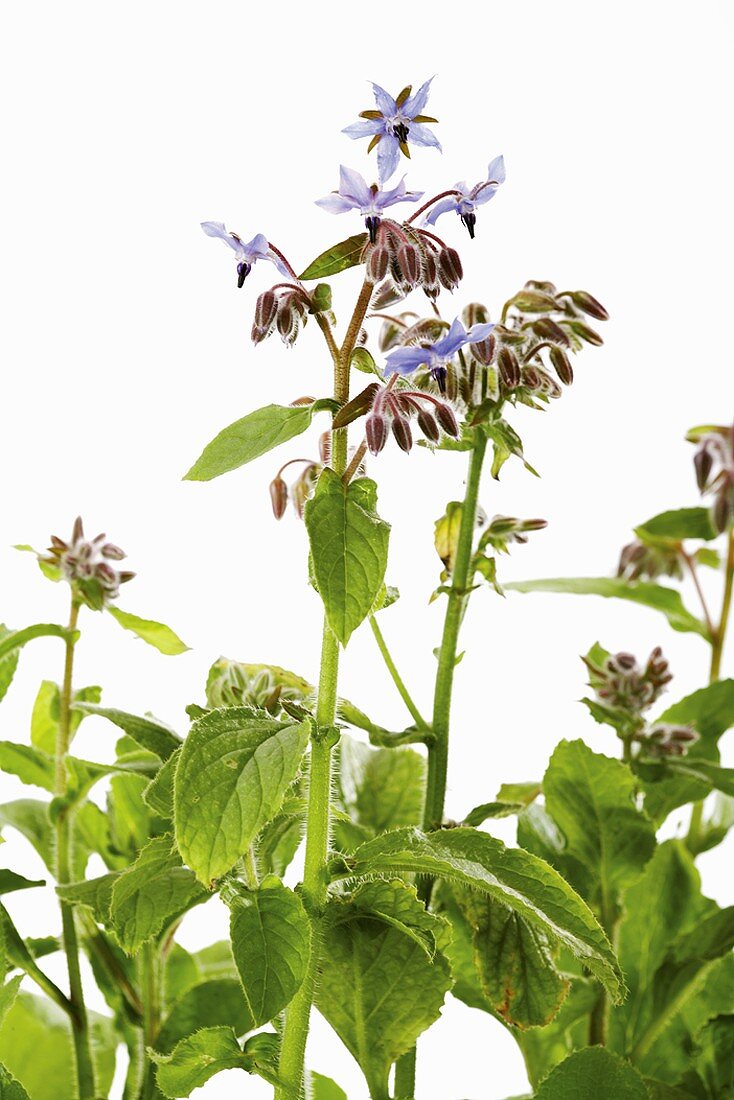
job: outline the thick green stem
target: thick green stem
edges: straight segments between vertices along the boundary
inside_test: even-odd
[[[717,627],[711,631],[711,657],[709,683],[713,683],[720,678],[722,656],[731,612],[734,589],[734,531],[730,531],[728,537],[723,596],[720,617]],[[693,854],[698,854],[702,831],[704,802],[700,800],[693,804],[688,832],[686,838],[686,845]]]
[[[90,1035],[84,997],[79,958],[79,950],[74,907],[61,900],[62,933],[69,980],[69,999],[73,1009],[72,1026],[79,1100],[92,1100],[96,1095],[94,1069],[91,1051]],[[79,603],[73,597],[65,644],[65,663],[61,694],[55,758],[55,796],[62,801],[67,791],[67,773],[66,758],[68,753],[71,733],[71,713],[74,649],[77,637],[76,629],[79,610]],[[63,806],[59,810],[56,828],[56,880],[61,885],[71,882],[73,863],[73,815],[69,807]]]
[[[305,1055],[311,1009],[315,995],[322,941],[322,915],[327,895],[328,879],[326,870],[330,828],[332,730],[336,720],[339,660],[339,644],[324,616],[320,669],[316,711],[317,732],[312,741],[310,762],[309,797],[306,825],[306,846],[302,895],[311,917],[312,941],[306,976],[300,989],[286,1010],[279,1064],[279,1084],[275,1089],[275,1100],[299,1100],[303,1096]],[[337,352],[333,339],[326,339],[334,365],[334,397],[341,406],[349,400],[350,367],[351,357],[372,295],[373,285],[365,279],[342,345]],[[332,431],[331,465],[336,474],[343,475],[347,467],[347,428]]]
[[[150,1058],[148,1050],[155,1047],[160,1023],[160,962],[157,944],[153,941],[144,944],[141,950],[140,963],[143,1010],[144,1063],[142,1084],[140,1092],[140,1100],[152,1100],[156,1096],[155,1065]]]
[[[418,709],[401,677],[389,651],[383,635],[375,616],[370,616],[370,625],[379,650],[396,688],[408,711],[419,729],[428,730],[428,725]]]

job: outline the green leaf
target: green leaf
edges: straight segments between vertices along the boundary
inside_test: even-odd
[[[516,1031],[514,1035],[522,1052],[531,1086],[537,1087],[557,1065],[564,1061],[571,1051],[586,1046],[588,1042],[589,1022],[590,1014],[597,1003],[599,993],[597,984],[592,980],[577,977],[572,980],[570,992],[551,1023],[542,1028],[531,1028],[524,1031]]]
[[[609,942],[588,907],[553,868],[526,851],[507,848],[498,840],[474,829],[458,828],[425,834],[416,829],[404,828],[387,833],[361,845],[349,860],[349,875],[354,877],[409,873],[427,874],[472,887],[507,905],[526,920],[563,944],[605,984],[614,999],[620,999],[624,989],[619,967]]]
[[[148,807],[155,813],[167,820],[173,820],[174,814],[174,789],[175,773],[181,750],[179,747],[174,754],[168,757],[142,794],[143,799]]]
[[[85,880],[79,882],[57,886],[56,891],[60,898],[71,904],[80,905],[90,909],[97,922],[109,927],[111,923],[110,911],[113,887],[120,877],[121,872],[111,872],[96,878]]]
[[[696,633],[709,640],[708,632],[704,623],[691,614],[685,607],[678,591],[661,585],[645,582],[628,582],[619,578],[597,577],[581,578],[556,578],[514,582],[504,585],[505,589],[524,593],[541,592],[594,595],[609,598],[619,598],[645,606],[661,612],[675,631]]]
[[[493,444],[493,458],[491,468],[491,476],[498,480],[500,471],[505,462],[512,456],[519,458],[523,463],[527,471],[535,476],[539,476],[537,472],[527,461],[524,456],[522,441],[517,433],[508,422],[501,418],[494,421],[483,424],[481,428]]]
[[[426,953],[432,961],[437,950],[437,939],[443,935],[445,922],[427,910],[423,902],[419,900],[415,888],[400,880],[377,879],[359,885],[350,895],[347,903],[341,906],[335,902],[331,907],[330,916],[333,921],[357,919],[367,916],[383,921],[413,939]]]
[[[704,815],[701,826],[699,843],[696,847],[698,853],[710,850],[718,845],[725,839],[734,823],[734,798],[722,794],[717,792],[710,807],[704,809]]]
[[[521,812],[525,807],[523,802],[494,801],[476,806],[465,816],[463,823],[469,826],[476,827],[489,819],[502,818]]]
[[[387,562],[389,527],[376,513],[376,484],[368,478],[358,478],[346,486],[334,471],[327,467],[320,474],[314,495],[306,504],[305,521],[309,537],[315,580],[324,604],[329,625],[340,642],[345,646],[352,633],[370,613],[383,583]]]
[[[310,733],[310,722],[295,724],[257,715],[248,707],[232,707],[213,711],[194,722],[181,752],[174,784],[176,839],[184,860],[206,886],[230,869],[245,852],[263,826],[277,814],[285,793],[298,772]]]
[[[163,624],[152,620],[148,620],[122,610],[118,607],[111,605],[106,608],[123,628],[130,631],[164,655],[177,655],[186,652],[189,648],[175,633],[171,628]]]
[[[20,1083],[8,1073],[4,1066],[0,1065],[0,1100],[30,1100],[28,1094]]]
[[[25,837],[38,853],[51,874],[55,874],[55,862],[53,846],[53,833],[48,812],[49,803],[35,799],[19,799],[0,805],[0,830],[9,827],[14,828]]]
[[[4,697],[13,679],[16,670],[19,657],[19,653],[18,649],[13,649],[0,660],[0,701]],[[0,642],[7,638],[13,633],[4,624],[0,624]]]
[[[85,715],[97,715],[107,719],[124,732],[143,748],[156,754],[162,760],[167,760],[182,744],[181,738],[167,725],[150,715],[141,717],[113,708],[103,707],[89,702],[82,701],[74,703],[74,709]]]
[[[569,983],[557,970],[548,938],[542,930],[529,924],[504,904],[467,888],[455,887],[452,892],[456,902],[470,925],[472,936],[473,957],[483,992],[498,1015],[508,1023],[522,1029],[546,1025],[553,1019],[568,993]]]
[[[163,1023],[156,1041],[156,1049],[162,1053],[169,1053],[180,1040],[203,1027],[220,1026],[232,1029],[236,1035],[241,1036],[251,1029],[252,1022],[240,982],[234,978],[204,980],[189,988],[175,1003]]]
[[[34,746],[50,756],[54,756],[60,715],[60,690],[57,684],[50,681],[42,681],[34,704],[31,721],[31,741]],[[102,689],[96,685],[78,689],[73,692],[73,705],[79,703],[99,703]],[[84,716],[81,710],[73,710],[70,717],[70,742],[75,735]]]
[[[21,991],[0,1030],[0,1061],[25,1089],[32,1100],[55,1100],[76,1095],[74,1059],[70,1022],[65,1012],[48,999]],[[98,1096],[108,1096],[114,1072],[117,1039],[110,1019],[94,1013],[89,1013],[93,1054],[96,1072]]]
[[[19,874],[7,868],[0,868],[0,895],[45,885],[45,880],[30,880]]]
[[[300,281],[306,281],[322,279],[339,273],[360,263],[362,258],[362,252],[367,240],[367,233],[360,233],[337,244],[328,249],[313,260],[299,277]]]
[[[376,749],[343,734],[339,748],[338,779],[339,805],[359,828],[359,835],[363,838],[400,826],[419,824],[422,819],[426,769],[426,759],[410,748]],[[337,839],[349,848],[350,826],[337,824]]]
[[[68,635],[68,630],[64,627],[54,624],[35,624],[31,626],[15,631],[9,631],[4,626],[0,635],[0,662],[17,651],[30,641],[36,638],[50,636],[65,639]]]
[[[23,973],[10,978],[10,979],[0,987],[0,1028],[7,1014],[13,1006],[19,991],[20,985],[23,980]],[[0,1100],[2,1100],[2,1092],[0,1092]]]
[[[712,523],[710,510],[702,507],[691,507],[660,513],[634,529],[636,536],[643,540],[668,539],[679,541],[690,539],[699,539],[707,541],[717,538],[718,534]]]
[[[306,431],[310,425],[314,415],[322,407],[316,402],[308,405],[286,406],[272,404],[252,412],[223,429],[205,448],[201,455],[185,476],[184,480],[207,481],[238,468]]]
[[[552,755],[543,783],[546,810],[566,838],[562,862],[568,880],[602,916],[604,921],[613,922],[625,890],[640,876],[655,847],[655,831],[649,820],[635,805],[636,789],[635,779],[628,767],[618,761],[594,752],[580,740],[572,742],[561,741]]]
[[[225,898],[231,909],[230,932],[232,951],[254,1026],[260,1026],[277,1016],[290,1002],[303,982],[309,957],[311,940],[310,923],[300,898],[277,879],[268,876],[257,890],[248,890],[239,884],[229,889]]]
[[[671,772],[690,779],[704,783],[708,788],[720,791],[730,796],[734,796],[734,769],[722,767],[707,760],[686,756],[682,757],[672,757],[665,762],[666,769]]]
[[[650,1100],[643,1078],[633,1067],[614,1054],[601,1047],[591,1047],[574,1053],[552,1071],[550,1075],[545,1079],[536,1093],[536,1100]]]
[[[696,1038],[695,1069],[685,1076],[682,1083],[691,1089],[693,1094],[706,1100],[725,1100],[734,1096],[734,1016],[729,1014],[720,1016],[710,1021],[699,1033]]]
[[[416,939],[373,917],[355,913],[354,919],[338,919],[331,927],[327,952],[323,955],[321,976],[317,989],[317,1006],[358,1062],[366,1078],[372,1097],[388,1097],[387,1081],[391,1065],[411,1048],[418,1036],[438,1017],[445,995],[451,984],[449,968],[443,956],[437,955],[431,960]],[[340,910],[349,902],[337,900],[331,904]]]
[[[363,373],[374,375],[382,379],[383,375],[376,363],[371,353],[365,347],[356,347],[352,353],[350,363],[351,367],[356,369]]]
[[[156,1078],[158,1086],[165,1096],[171,1098],[188,1097],[194,1089],[201,1087],[213,1076],[223,1070],[237,1068],[245,1068],[248,1062],[239,1045],[233,1031],[227,1027],[212,1027],[203,1029],[180,1041],[169,1055],[152,1054],[154,1061],[158,1063]]]
[[[123,949],[130,954],[136,952],[143,944],[157,935],[170,920],[205,899],[206,895],[197,882],[193,872],[184,867],[174,846],[172,835],[154,838],[142,850],[133,866],[121,874],[113,884],[110,899],[110,922]]]
[[[310,1094],[311,1100],[348,1100],[347,1095],[332,1079],[315,1072],[310,1073]]]

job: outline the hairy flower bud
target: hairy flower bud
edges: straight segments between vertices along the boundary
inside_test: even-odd
[[[430,441],[434,443],[438,442],[440,435],[439,426],[437,420],[431,412],[426,409],[421,409],[417,415],[417,422],[420,429],[424,436]]]
[[[401,282],[408,286],[413,287],[417,285],[421,278],[421,264],[420,253],[417,247],[411,244],[404,244],[397,250],[396,260],[396,264],[401,276]]]
[[[251,335],[253,342],[257,344],[270,335],[274,328],[278,307],[276,295],[272,290],[267,290],[259,296],[256,303],[255,312]]]
[[[572,321],[571,326],[575,334],[581,339],[594,346],[603,346],[603,339],[597,332],[582,322],[578,321]]]
[[[272,507],[275,518],[279,520],[284,514],[287,506],[288,498],[288,489],[286,484],[282,477],[278,475],[271,482],[269,488]]]
[[[393,416],[392,423],[392,429],[393,435],[400,448],[406,452],[410,451],[413,443],[409,420],[401,414]]]
[[[478,362],[486,366],[491,365],[495,354],[496,342],[494,335],[491,334],[484,339],[470,345],[471,353]]]
[[[449,435],[455,438],[459,436],[459,426],[453,410],[448,403],[438,402],[435,406],[435,413],[437,421],[443,430]]]
[[[444,287],[449,290],[455,289],[463,277],[463,270],[460,257],[457,251],[452,248],[442,248],[439,253],[438,260],[438,273],[440,281]]]
[[[551,361],[560,381],[565,385],[571,385],[573,381],[573,370],[570,362],[566,354],[563,349],[557,346],[552,346],[549,353]]]
[[[435,298],[439,292],[438,268],[434,252],[428,249],[423,253],[423,288],[426,294],[431,298]]]
[[[385,416],[380,413],[372,413],[366,418],[365,425],[365,434],[368,447],[370,451],[373,455],[378,455],[384,447],[387,440],[388,428]]]
[[[694,466],[696,477],[697,487],[702,494],[707,487],[714,463],[713,456],[706,440],[697,451],[694,457]]]
[[[117,571],[109,562],[123,560],[126,555],[117,545],[107,541],[103,533],[90,540],[86,539],[81,518],[77,517],[73,526],[72,536],[67,542],[53,535],[47,556],[39,556],[39,560],[58,569],[61,575],[72,587],[77,597],[91,609],[100,610],[119,595],[119,586],[134,578],[135,574],[129,571]]]
[[[320,459],[323,465],[328,465],[331,457],[331,431],[324,431],[319,438],[318,446]]]
[[[699,734],[690,727],[668,723],[657,722],[647,732],[639,737],[647,755],[656,757],[675,756],[681,756],[686,753],[691,744],[698,740]]]
[[[532,329],[535,334],[545,340],[548,340],[565,348],[570,347],[570,340],[563,328],[551,318],[547,317],[543,317],[533,322]]]
[[[279,299],[276,322],[278,331],[284,343],[289,347],[294,344],[297,337],[299,326],[299,314],[294,301],[294,295],[286,294]]]
[[[526,368],[522,373],[517,357],[511,348],[503,345],[498,354],[498,366],[501,380],[508,389],[516,389],[521,383],[527,385],[530,389],[536,388],[539,382],[533,368]],[[531,382],[527,376],[529,371],[533,371]]]
[[[608,320],[609,314],[602,304],[590,294],[584,291],[576,291],[570,295],[573,302],[577,307],[590,316],[603,321]]]
[[[387,247],[381,244],[377,244],[369,250],[366,267],[366,274],[370,281],[374,283],[379,283],[383,281],[387,274],[390,261],[390,253]]]

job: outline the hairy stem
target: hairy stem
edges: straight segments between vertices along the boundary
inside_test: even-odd
[[[94,1068],[91,1050],[90,1036],[81,976],[75,913],[73,905],[61,900],[62,933],[69,980],[69,999],[73,1009],[71,1021],[75,1056],[78,1091],[80,1100],[92,1100],[96,1095]],[[67,792],[67,757],[71,734],[71,714],[74,649],[76,645],[79,604],[73,596],[65,643],[65,658],[55,756],[55,798],[62,800]],[[69,807],[61,806],[56,825],[56,880],[61,885],[71,882],[73,865],[73,814]]]
[[[710,628],[711,640],[711,657],[709,683],[713,683],[720,678],[722,656],[731,612],[734,587],[734,529],[728,535],[723,597],[718,625]],[[704,800],[699,800],[692,806],[691,817],[686,842],[688,849],[695,855],[699,850],[703,820]]]
[[[153,1100],[157,1092],[155,1078],[155,1066],[148,1053],[150,1048],[154,1048],[158,1035],[160,1020],[160,961],[157,944],[153,941],[144,944],[141,950],[140,964],[143,1013],[144,1064],[140,1100]]]
[[[399,694],[417,727],[422,730],[428,730],[429,726],[418,709],[401,677],[389,651],[383,635],[375,616],[371,615],[369,620],[372,631],[385,664]]]
[[[316,715],[317,731],[311,746],[309,797],[306,825],[306,847],[302,895],[312,921],[312,942],[305,980],[286,1011],[279,1063],[279,1084],[275,1089],[275,1100],[299,1100],[303,1096],[305,1055],[311,1009],[315,994],[322,943],[322,913],[326,902],[328,881],[326,869],[330,829],[331,771],[332,740],[330,734],[335,722],[338,691],[339,644],[324,616]],[[341,348],[337,351],[332,338],[327,340],[334,366],[334,397],[340,406],[349,401],[350,365],[351,357],[372,296],[373,284],[365,279]],[[347,428],[332,431],[331,464],[336,474],[343,475],[347,466]]]

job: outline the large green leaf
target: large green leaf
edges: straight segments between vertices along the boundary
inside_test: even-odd
[[[200,982],[187,989],[172,1007],[164,1020],[156,1041],[156,1049],[162,1053],[169,1053],[180,1040],[203,1027],[222,1026],[230,1028],[240,1037],[254,1026],[239,980],[232,978],[217,978]]]
[[[331,247],[314,259],[299,277],[302,281],[308,281],[326,278],[347,269],[360,263],[363,249],[367,241],[367,233],[360,233],[345,240]]]
[[[86,715],[97,715],[107,719],[134,740],[143,748],[155,754],[165,761],[181,744],[181,738],[169,727],[150,715],[141,717],[113,708],[105,707],[86,702],[74,703],[74,709]]]
[[[718,742],[722,734],[734,725],[734,679],[725,679],[702,688],[669,707],[656,719],[661,722],[692,726],[699,734],[699,740],[692,749],[692,755],[715,764],[719,761]],[[711,789],[710,781],[702,776],[663,773],[663,778],[642,776],[645,787],[645,809],[652,819],[659,825],[676,807],[704,798]]]
[[[23,798],[0,805],[0,831],[8,827],[16,829],[35,849],[51,874],[55,874],[55,863],[53,843],[53,831],[49,816],[49,803],[36,799]]]
[[[569,983],[557,970],[547,936],[539,927],[529,924],[509,907],[484,894],[456,886],[452,892],[471,929],[474,962],[483,992],[497,1014],[510,1024],[522,1029],[547,1025],[553,1018],[567,995]]]
[[[67,1015],[52,1002],[43,997],[21,992],[0,1029],[0,1061],[22,1085],[33,1100],[58,1100],[76,1095],[74,1061],[70,1024]],[[117,1039],[109,1018],[91,1012],[92,1052],[96,1070],[97,1095],[108,1096],[114,1072]]]
[[[708,632],[705,624],[686,609],[678,591],[665,586],[647,582],[629,582],[619,578],[597,577],[579,578],[554,578],[515,582],[502,585],[505,590],[515,590],[523,593],[542,592],[569,594],[583,594],[622,599],[649,607],[662,613],[667,619],[673,629],[680,632],[690,632],[699,634],[708,640]]]
[[[712,522],[710,509],[699,507],[693,507],[662,512],[635,528],[635,534],[642,539],[671,539],[677,541],[688,539],[699,539],[707,541],[717,538],[718,534]]]
[[[458,828],[425,834],[416,829],[403,828],[382,835],[361,845],[349,860],[349,874],[357,877],[409,873],[427,874],[474,888],[507,905],[531,924],[565,945],[605,984],[615,999],[622,997],[624,987],[619,967],[610,944],[589,908],[556,871],[542,860],[521,849],[511,849],[487,834],[468,828]]]
[[[0,1065],[0,1100],[30,1100],[28,1094],[21,1084],[7,1072],[4,1066]]]
[[[7,868],[0,868],[0,895],[45,885],[45,880],[30,880],[19,874]]]
[[[417,940],[381,920],[358,912],[346,920],[341,912],[330,928],[328,949],[323,955],[321,976],[317,990],[317,1005],[359,1064],[370,1088],[370,1095],[381,1100],[386,1100],[388,1075],[392,1064],[411,1048],[416,1039],[438,1016],[451,980],[448,964],[440,953],[431,961]],[[336,900],[331,904],[340,912],[350,901]]]
[[[236,421],[223,430],[207,445],[199,458],[185,476],[185,480],[207,481],[240,467],[305,431],[310,425],[314,415],[322,406],[318,403],[308,405],[286,406],[271,404],[255,411]]]
[[[353,847],[356,842],[398,826],[419,824],[422,819],[426,769],[425,758],[410,748],[376,749],[346,735],[342,735],[339,748],[337,781],[338,787],[338,802],[357,828],[347,822],[337,823],[335,828],[337,842],[344,850]]]
[[[164,655],[177,655],[186,652],[189,648],[169,626],[153,620],[148,620],[109,604],[107,610],[123,628],[130,631]]]
[[[634,777],[628,767],[618,761],[594,752],[581,741],[562,741],[554,751],[543,781],[546,809],[566,840],[562,855],[562,868],[569,880],[611,927],[618,911],[623,893],[641,874],[655,847],[655,832],[648,818],[635,805],[636,790]]]
[[[95,918],[99,923],[107,926],[111,924],[110,910],[113,887],[122,874],[116,871],[94,878],[57,886],[57,894],[64,900],[75,905],[80,905],[90,909]]]
[[[158,1087],[166,1097],[173,1098],[188,1097],[194,1089],[201,1087],[212,1077],[223,1070],[237,1068],[245,1068],[249,1061],[243,1053],[232,1029],[227,1027],[209,1027],[201,1030],[181,1040],[169,1055],[153,1055],[158,1065],[156,1076]]]
[[[143,792],[143,798],[147,806],[162,818],[172,821],[174,816],[174,790],[175,774],[181,750],[179,747],[163,764],[157,773]]]
[[[734,1095],[734,1015],[729,1014],[719,1016],[711,1020],[696,1036],[695,1068],[685,1075],[682,1082],[697,1100],[730,1100]]]
[[[248,890],[239,884],[226,895],[231,911],[230,932],[232,951],[254,1026],[259,1026],[272,1019],[287,1006],[303,982],[310,951],[311,936],[309,919],[299,897],[274,877],[267,877],[257,890]]]
[[[33,746],[49,755],[54,756],[58,732],[60,713],[60,688],[55,682],[43,680],[40,686],[34,703],[31,720],[31,742]],[[82,703],[100,703],[102,689],[98,686],[94,685],[77,689],[72,693],[73,704]],[[70,719],[69,741],[73,739],[84,716],[81,710],[74,709],[71,714]]]
[[[310,733],[310,723],[285,722],[257,715],[248,707],[231,707],[211,712],[194,722],[182,749],[174,784],[176,839],[184,860],[206,886],[230,869],[247,849],[259,831],[278,812],[285,793],[298,772]]]
[[[591,1047],[574,1053],[553,1070],[543,1082],[536,1093],[536,1100],[649,1100],[649,1095],[643,1079],[635,1069],[616,1055],[601,1047]]]
[[[306,504],[305,521],[309,537],[315,581],[324,604],[329,625],[340,642],[345,646],[352,633],[371,611],[384,580],[387,561],[389,525],[379,518],[376,511],[377,492],[375,482],[366,478],[358,478],[346,486],[335,472],[327,467],[321,471],[314,495]]]
[[[350,895],[348,904],[343,906],[333,905],[331,909],[331,919],[335,921],[357,919],[368,916],[384,922],[412,938],[423,948],[430,960],[434,958],[437,947],[437,940],[445,938],[445,921],[428,911],[417,895],[415,888],[400,880],[375,879],[358,885]]]

